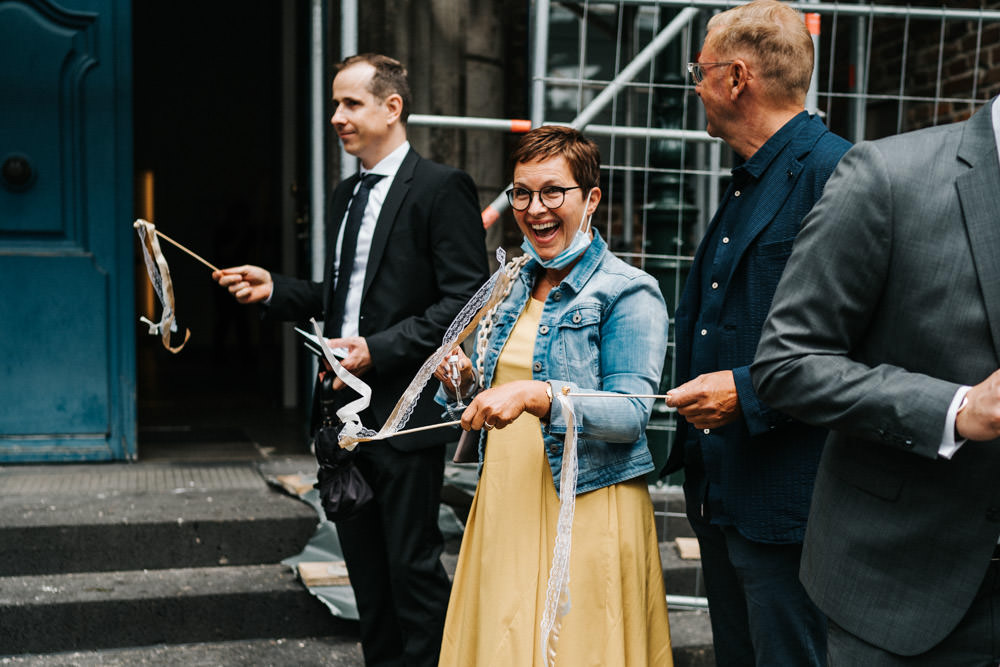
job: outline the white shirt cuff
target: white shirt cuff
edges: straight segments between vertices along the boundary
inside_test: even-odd
[[[957,390],[952,400],[947,413],[943,436],[938,451],[938,455],[945,459],[950,459],[966,441],[965,438],[956,440],[955,435],[955,424],[958,411],[967,394],[971,388],[970,386],[963,386]]]

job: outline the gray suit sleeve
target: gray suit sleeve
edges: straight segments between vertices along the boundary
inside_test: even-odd
[[[892,303],[887,303],[885,291],[890,274],[894,249],[906,240],[894,238],[895,217],[893,185],[887,160],[876,145],[863,142],[847,153],[826,186],[823,196],[807,217],[779,286],[752,365],[752,378],[762,401],[807,423],[823,426],[858,438],[936,458],[948,405],[958,386],[884,361],[905,358],[906,338],[918,332],[872,325],[891,317]]]

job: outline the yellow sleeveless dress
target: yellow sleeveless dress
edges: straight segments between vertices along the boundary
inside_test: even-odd
[[[540,627],[557,528],[559,502],[544,449],[539,420],[527,412],[505,428],[489,432],[483,471],[473,500],[461,548],[448,609],[440,661],[442,667],[542,667]],[[566,667],[620,667],[669,666],[673,665],[662,572],[652,507],[647,486],[642,478],[581,494],[576,501],[570,569],[570,610],[561,620],[555,665]],[[518,320],[498,360],[494,385],[530,378],[535,335],[544,304],[531,299]]]

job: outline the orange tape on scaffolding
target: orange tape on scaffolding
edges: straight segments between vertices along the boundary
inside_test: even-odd
[[[482,211],[481,215],[483,226],[484,228],[488,228],[498,220],[500,216],[500,212],[492,206],[489,206]]]
[[[805,18],[806,26],[811,36],[818,36],[821,32],[821,25],[820,14],[816,13],[806,13]]]
[[[510,122],[510,131],[513,133],[528,133],[532,128],[531,120],[517,119],[512,119]]]

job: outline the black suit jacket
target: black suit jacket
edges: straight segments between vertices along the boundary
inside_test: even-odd
[[[441,344],[445,329],[488,276],[485,242],[475,187],[470,177],[462,171],[424,159],[411,149],[404,159],[389,190],[376,224],[368,258],[358,330],[369,346],[373,367],[361,378],[373,388],[370,410],[361,415],[364,426],[378,430],[425,359]],[[269,315],[285,320],[324,319],[326,333],[341,314],[328,312],[332,300],[334,277],[332,271],[338,233],[358,177],[354,176],[340,183],[333,193],[327,242],[328,254],[323,283],[275,275]],[[412,450],[454,439],[453,431],[442,429],[387,440],[397,449]],[[417,426],[440,421],[441,408],[432,401],[435,387],[429,382],[407,426]]]

